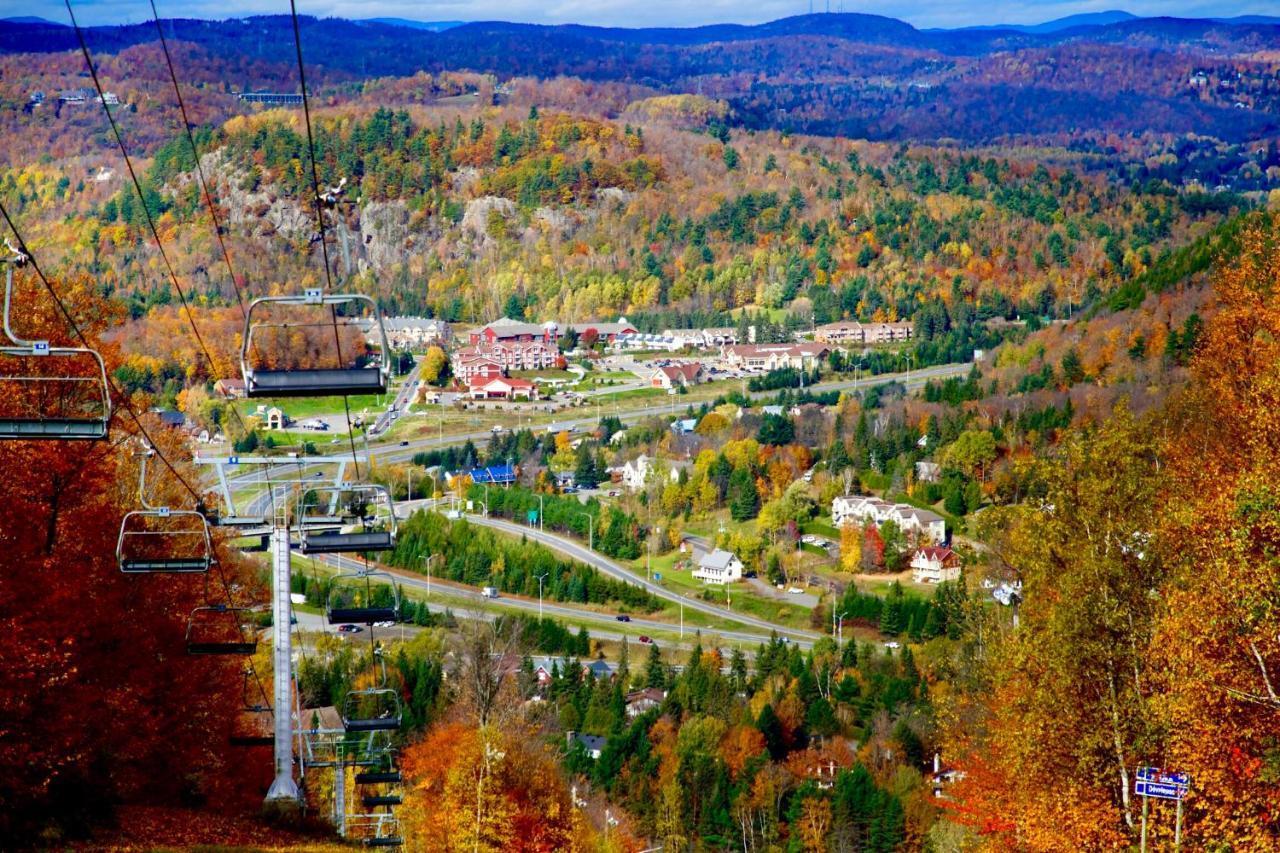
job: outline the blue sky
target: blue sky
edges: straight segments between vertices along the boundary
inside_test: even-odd
[[[390,16],[427,20],[504,20],[540,23],[576,23],[624,26],[685,26],[722,22],[757,23],[809,11],[809,0],[756,0],[752,2],[708,0],[692,3],[687,0],[427,0],[297,0],[300,13],[358,18]],[[1138,15],[1173,15],[1187,17],[1220,17],[1247,14],[1280,14],[1276,0],[1136,0],[1127,3],[1114,0],[1026,0],[1022,2],[955,0],[843,0],[843,11],[879,14],[900,18],[920,27],[945,27],[1001,23],[1036,23],[1066,15],[1122,8]],[[217,18],[288,11],[288,0],[156,0],[161,16]],[[86,24],[134,22],[150,18],[148,0],[72,0],[78,16]],[[34,15],[61,22],[67,18],[62,4],[48,0],[0,0],[0,17]],[[813,0],[814,11],[826,9],[827,0]],[[831,12],[841,9],[841,0],[830,0]]]

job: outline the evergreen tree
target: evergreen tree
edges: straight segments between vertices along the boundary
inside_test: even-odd
[[[764,737],[768,751],[773,759],[778,760],[785,756],[786,748],[782,726],[771,704],[765,704],[756,721],[756,727]]]
[[[727,498],[731,516],[736,521],[745,521],[756,517],[759,507],[759,497],[756,487],[755,480],[750,471],[745,468],[735,468],[730,479]]]

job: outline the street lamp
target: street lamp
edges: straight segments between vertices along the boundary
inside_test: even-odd
[[[654,538],[661,535],[661,527],[655,527],[651,532],[646,555],[646,579],[651,582],[651,561],[654,543]]]
[[[539,619],[543,619],[543,582],[549,573],[544,573],[536,577],[539,583]]]
[[[588,519],[589,525],[589,549],[594,551],[594,535],[593,531],[594,527],[594,517],[588,512],[579,513]]]
[[[539,530],[540,532],[544,530],[544,495],[540,493],[539,496]]]
[[[842,641],[842,632],[843,620],[847,614],[847,611],[837,615],[833,610],[833,633],[837,642],[838,647]]]
[[[431,593],[431,561],[442,555],[438,554],[433,554],[424,557],[425,565],[427,573],[427,589],[426,593],[428,600]]]

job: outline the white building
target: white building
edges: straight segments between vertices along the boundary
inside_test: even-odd
[[[906,504],[895,504],[869,496],[840,496],[832,501],[832,521],[837,528],[851,523],[859,525],[874,524],[878,527],[891,520],[911,539],[916,542],[943,543],[946,539],[945,520],[936,513]]]
[[[716,549],[701,558],[696,569],[692,573],[693,578],[709,583],[725,584],[741,580],[743,571],[743,564],[735,554],[721,549]]]
[[[651,458],[642,455],[625,463],[622,468],[622,482],[625,487],[632,490],[638,490],[643,489],[653,469],[653,464]]]
[[[939,583],[958,580],[961,574],[961,564],[959,558],[951,548],[943,546],[928,546],[916,550],[911,561],[912,577],[916,583]]]

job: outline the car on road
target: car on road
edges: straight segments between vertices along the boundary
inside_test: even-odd
[[[640,635],[638,641],[642,644],[652,644],[653,640],[646,635]]]
[[[504,431],[505,428],[501,424],[497,424],[491,427],[491,433],[498,434]]]
[[[362,627],[352,624],[345,624],[338,626],[337,631],[344,634],[350,634],[359,633],[363,631]]]
[[[409,441],[407,440],[402,440],[399,444],[399,446],[404,447],[408,447],[409,445]]]
[[[800,588],[793,586],[787,589],[788,594],[792,594],[795,595],[799,594],[803,594],[804,590]]]
[[[626,614],[620,614],[615,617],[615,619],[620,622],[631,622],[631,617]]]
[[[617,490],[610,490],[606,493],[608,497],[616,497],[620,496],[620,492]]]

